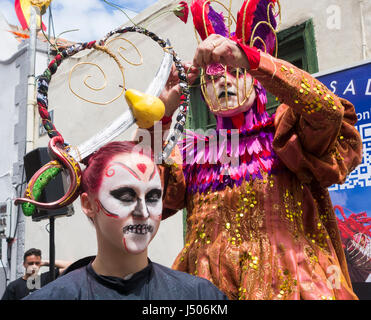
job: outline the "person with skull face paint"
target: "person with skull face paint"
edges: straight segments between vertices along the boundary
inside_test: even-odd
[[[211,281],[231,299],[357,299],[352,289],[334,213],[327,188],[333,184],[344,183],[347,176],[361,161],[362,142],[354,125],[357,119],[353,105],[344,99],[339,98],[311,75],[287,62],[273,57],[276,45],[275,31],[276,25],[274,7],[278,0],[256,0],[244,1],[238,14],[236,32],[230,32],[224,22],[225,18],[211,7],[209,0],[193,0],[191,8],[195,27],[202,40],[197,48],[190,71],[201,67],[200,80],[202,95],[210,110],[216,117],[216,132],[209,135],[186,130],[184,141],[179,145],[178,160],[175,165],[167,165],[168,177],[163,217],[167,217],[186,206],[187,212],[187,226],[186,245],[174,262],[173,268],[203,277]],[[171,88],[167,87],[162,96],[168,117],[179,103],[178,86],[176,82]],[[272,117],[265,110],[267,100],[265,88],[283,102]],[[237,163],[223,160],[223,154],[232,159],[238,159]],[[237,132],[237,143],[233,143],[233,132]]]
[[[82,175],[82,192],[80,196],[82,209],[95,226],[97,237],[98,251],[96,256],[83,258],[70,266],[61,277],[49,285],[30,295],[25,299],[36,300],[50,299],[55,300],[91,300],[104,299],[113,300],[120,299],[125,300],[150,299],[163,300],[205,299],[218,300],[223,300],[227,297],[207,280],[176,271],[150,261],[147,255],[147,247],[158,231],[162,216],[162,185],[159,171],[153,160],[148,156],[136,151],[134,142],[111,142],[101,148],[89,159],[89,163]]]

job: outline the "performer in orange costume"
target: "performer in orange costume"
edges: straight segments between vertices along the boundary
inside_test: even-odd
[[[187,211],[187,226],[186,243],[172,267],[210,280],[232,299],[357,299],[351,285],[334,212],[327,188],[336,183],[343,183],[348,175],[361,161],[361,139],[354,125],[357,119],[353,105],[337,96],[309,74],[287,62],[273,57],[276,42],[274,32],[276,25],[273,7],[277,1],[259,0],[245,1],[238,15],[236,32],[231,34],[223,24],[224,18],[212,9],[209,1],[193,1],[191,8],[196,29],[203,40],[196,51],[193,66],[202,68],[201,85],[204,98],[217,120],[216,133],[208,136],[188,131],[180,150],[182,157],[181,164],[169,166],[164,175],[167,185],[163,216],[168,216],[185,207]],[[167,108],[167,116],[179,104],[178,85],[170,85],[172,78],[162,96]],[[265,88],[282,102],[275,115],[269,116],[265,110],[266,99]],[[221,160],[222,153],[234,159],[238,158],[238,164]],[[238,130],[239,140],[237,147],[233,142],[233,129]],[[205,144],[205,148],[197,150],[197,140]],[[220,143],[212,143],[218,136]],[[261,21],[265,21],[262,26],[256,27]]]

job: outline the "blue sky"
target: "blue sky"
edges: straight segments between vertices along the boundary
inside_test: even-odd
[[[126,16],[118,10],[108,5],[103,0],[53,0],[51,4],[55,31],[56,36],[65,31],[75,29],[80,30],[65,34],[61,37],[75,41],[86,41],[99,39],[103,37],[106,33],[127,21]],[[125,11],[131,17],[133,17],[151,5],[157,2],[157,0],[110,0],[115,4],[127,8]],[[0,11],[9,23],[19,25],[14,8],[14,0],[0,0]],[[43,17],[44,24],[48,27],[48,11]]]

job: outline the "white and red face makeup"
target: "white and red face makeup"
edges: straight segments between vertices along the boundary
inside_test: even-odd
[[[117,246],[121,246],[126,252],[136,254],[144,251],[157,232],[161,220],[162,210],[162,187],[159,173],[156,166],[152,160],[146,156],[136,153],[115,156],[108,164],[104,170],[102,182],[96,198],[96,204],[99,211],[100,230],[104,236],[110,239],[111,243]]]

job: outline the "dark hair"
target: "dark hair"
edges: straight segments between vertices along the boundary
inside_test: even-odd
[[[83,170],[82,175],[81,192],[97,192],[101,184],[103,175],[103,171],[110,160],[116,155],[124,153],[129,153],[133,152],[136,145],[134,142],[126,141],[115,141],[107,144],[102,147],[95,153],[89,158],[87,167]]]
[[[28,250],[24,253],[24,262],[25,262],[27,257],[33,255],[41,257],[41,250],[34,248],[32,248]]]

